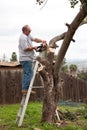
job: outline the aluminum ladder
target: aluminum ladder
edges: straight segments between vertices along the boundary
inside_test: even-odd
[[[33,85],[36,73],[38,66],[38,61],[36,61],[34,68],[33,76],[30,83],[28,91],[26,95],[23,95],[21,102],[20,107],[18,111],[18,112],[15,123],[17,123],[19,128],[20,127],[22,126],[22,125],[25,113],[28,103],[30,96],[30,95]]]

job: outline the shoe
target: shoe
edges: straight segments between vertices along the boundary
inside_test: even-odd
[[[29,90],[24,90],[23,88],[22,93],[24,95],[26,95],[28,91]],[[31,94],[35,94],[36,92],[35,91],[31,91]]]
[[[31,94],[35,94],[36,92],[35,91],[31,91]]]
[[[26,95],[28,91],[29,90],[24,90],[23,88],[22,93],[24,95]]]

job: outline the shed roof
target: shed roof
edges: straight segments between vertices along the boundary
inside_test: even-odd
[[[4,66],[5,67],[6,66],[11,67],[15,67],[20,65],[21,64],[17,61],[14,62],[14,61],[10,62],[0,62],[0,66]]]

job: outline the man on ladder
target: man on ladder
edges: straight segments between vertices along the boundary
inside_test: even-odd
[[[42,47],[45,48],[47,44],[46,41],[47,40],[42,40],[38,38],[34,38],[30,35],[31,31],[31,27],[30,29],[29,25],[25,25],[24,27],[23,25],[22,32],[22,33],[19,39],[19,47],[18,45],[19,51],[19,58],[20,64],[21,64],[23,68],[23,73],[22,86],[22,90],[23,98],[22,96],[21,106],[18,113],[16,120],[16,121],[18,124],[19,127],[20,125],[21,127],[24,116],[25,112],[27,106],[31,91],[35,76],[38,65],[38,60],[36,63],[34,68],[34,72],[33,73],[32,63],[34,56],[34,50],[39,51],[40,51],[40,50]],[[32,45],[32,41],[36,42],[37,43],[41,43],[42,41],[42,45],[38,47]],[[19,124],[18,122],[19,119]]]
[[[27,91],[29,87],[30,82],[32,78],[33,74],[32,61],[34,57],[34,50],[37,50],[37,47],[32,45],[32,41],[36,42],[37,43],[41,43],[42,41],[43,47],[46,47],[46,40],[42,40],[38,38],[34,38],[30,35],[31,31],[31,27],[30,29],[29,25],[25,25],[24,27],[23,25],[22,32],[22,33],[19,39],[19,47],[18,45],[19,51],[19,59],[21,66],[22,64],[23,69],[23,73],[22,88],[22,92],[24,95]]]

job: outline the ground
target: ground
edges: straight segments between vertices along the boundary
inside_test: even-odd
[[[86,116],[87,110],[87,105],[85,104],[78,104],[74,103],[70,104],[72,103],[67,104],[66,102],[64,103],[59,103],[58,106],[59,110],[62,110],[60,111],[66,114],[62,117],[65,119],[62,119],[62,123],[56,122],[55,124],[41,123],[42,106],[42,102],[29,102],[26,112],[25,117],[23,121],[22,127],[20,129],[16,123],[15,125],[15,121],[17,113],[19,108],[19,104],[9,105],[1,105],[0,108],[0,130],[87,130],[87,120],[85,114]]]

